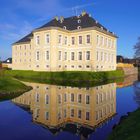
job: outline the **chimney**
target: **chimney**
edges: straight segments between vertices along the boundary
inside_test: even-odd
[[[62,15],[60,18],[60,22],[63,23],[64,19],[64,17]]]
[[[58,16],[55,16],[54,19],[58,21],[59,20]]]
[[[86,11],[84,11],[80,14],[83,16],[87,14]]]

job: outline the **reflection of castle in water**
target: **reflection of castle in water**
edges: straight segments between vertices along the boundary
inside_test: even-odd
[[[54,132],[59,131],[60,128],[64,130],[77,131],[81,130],[82,135],[84,134],[84,130],[86,129],[91,130],[101,123],[107,120],[116,114],[116,83],[115,83],[89,88],[66,87],[50,85],[40,84],[31,83],[31,84],[27,83],[34,88],[33,89],[33,90],[24,94],[19,97],[12,100],[14,103],[24,107],[26,106],[30,108],[30,110],[33,114],[33,121],[37,123],[40,123],[47,127]],[[76,133],[78,132],[73,132]]]

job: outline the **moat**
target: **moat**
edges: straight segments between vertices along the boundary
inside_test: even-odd
[[[45,84],[29,83],[25,83],[28,85],[33,87],[33,90],[29,91],[18,97],[14,99],[8,101],[0,102],[0,134],[2,140],[47,140],[45,139],[54,140],[102,140],[106,140],[108,136],[111,132],[114,125],[119,123],[121,117],[125,115],[129,112],[132,112],[138,108],[140,104],[139,101],[138,89],[133,85],[137,80],[137,76],[130,76],[125,79],[124,82],[116,83],[111,83],[94,87],[80,88],[76,87],[58,86]]]

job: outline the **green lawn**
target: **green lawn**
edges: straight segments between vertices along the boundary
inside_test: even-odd
[[[12,71],[9,70],[5,71],[5,74],[16,78],[20,80],[31,82],[45,83],[52,84],[60,85],[73,86],[93,86],[108,82],[124,77],[124,75],[123,71],[119,70],[114,71],[102,72],[79,72],[81,71],[73,72],[68,71],[66,72],[44,72],[26,71]]]
[[[0,101],[10,99],[18,96],[25,92],[30,90],[31,88],[32,87],[28,87],[22,83],[16,80],[11,77],[0,74]]]
[[[121,121],[120,125],[117,125],[115,129],[114,129],[112,133],[109,137],[108,140],[139,140],[140,138],[140,109],[136,110],[136,111],[132,113],[131,112],[129,116]]]

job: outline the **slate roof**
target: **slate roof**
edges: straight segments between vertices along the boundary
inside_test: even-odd
[[[11,64],[12,62],[12,58],[9,58],[4,61],[3,62],[3,63],[7,63]]]
[[[21,43],[30,42],[31,38],[33,37],[33,33],[31,33],[27,35],[18,41],[13,44]]]
[[[67,30],[73,31],[71,30],[76,30],[78,26],[81,26],[82,30],[84,28],[92,27],[96,27],[95,26],[100,28],[103,27],[103,30],[107,31],[107,29],[93,18],[88,14],[86,12],[86,14],[82,16],[83,15],[77,16],[73,16],[68,18],[64,18],[64,19],[62,23],[60,19],[58,21],[56,18],[52,20],[51,21],[44,25],[39,28],[37,29],[39,29],[47,27],[58,27],[63,28],[65,26]],[[78,23],[78,19],[80,22],[81,23]]]
[[[64,18],[60,17],[64,20],[61,21],[60,19],[56,18],[55,18],[49,22],[40,27],[36,29],[35,30],[35,31],[38,30],[48,27],[58,27],[64,29],[65,26],[66,28],[66,30],[73,31],[73,30],[77,30],[78,26],[82,29],[92,27],[97,27],[105,31],[111,33],[114,37],[115,35],[111,32],[106,29],[108,28],[106,28],[98,22],[87,13],[86,12],[83,16],[82,14],[79,16],[74,16],[66,18]],[[31,33],[29,34],[18,41],[13,44],[28,42],[29,42],[33,36],[33,33]]]

